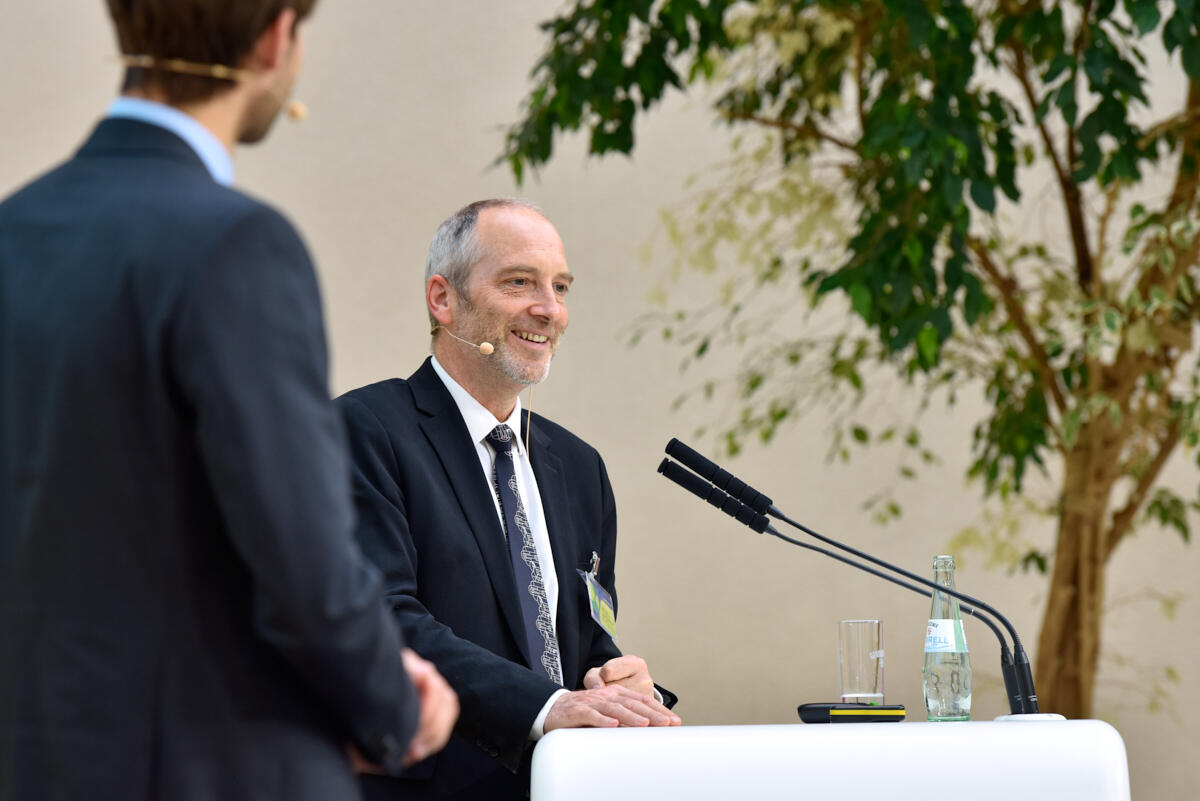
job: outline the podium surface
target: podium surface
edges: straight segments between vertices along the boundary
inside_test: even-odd
[[[1093,720],[1006,720],[985,722],[812,724],[555,730],[541,740],[533,753],[531,801],[598,801],[652,799],[727,800],[837,799],[841,801],[900,801],[945,798],[957,801],[1130,801],[1127,757],[1121,736],[1110,724]]]

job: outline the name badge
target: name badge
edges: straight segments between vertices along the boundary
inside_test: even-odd
[[[596,575],[599,564],[599,555],[593,551],[590,571],[577,570],[587,589],[590,609],[592,619],[616,642],[617,638],[615,632],[615,611],[613,599],[610,594],[599,582]]]

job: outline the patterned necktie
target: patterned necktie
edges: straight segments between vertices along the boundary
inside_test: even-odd
[[[526,639],[531,656],[549,678],[559,685],[563,684],[559,653],[536,547],[525,510],[518,491],[515,470],[516,451],[513,447],[513,432],[508,426],[502,424],[493,429],[487,437],[496,453],[493,473],[493,485],[503,513],[505,533],[519,596]]]

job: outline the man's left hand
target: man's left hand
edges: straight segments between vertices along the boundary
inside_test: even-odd
[[[584,689],[594,689],[614,684],[620,685],[651,697],[655,697],[654,684],[644,660],[636,655],[625,655],[608,660],[604,665],[590,669],[584,676],[583,683]]]

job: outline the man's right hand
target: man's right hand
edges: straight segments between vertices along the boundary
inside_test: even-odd
[[[681,719],[653,698],[620,685],[615,684],[592,689],[580,690],[566,693],[559,697],[552,706],[545,720],[544,729],[546,733],[559,728],[637,726],[680,726]]]
[[[437,670],[432,663],[422,658],[406,647],[403,652],[403,664],[410,679],[416,688],[420,702],[418,728],[409,745],[404,761],[405,767],[418,762],[445,747],[459,714],[459,703],[457,695]]]

